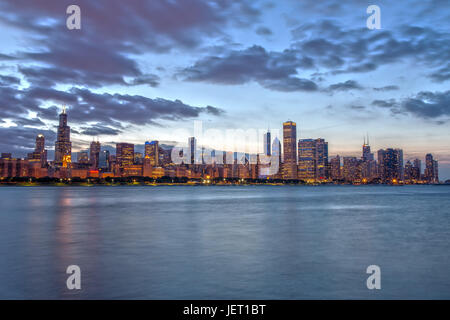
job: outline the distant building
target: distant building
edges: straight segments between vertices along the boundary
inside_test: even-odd
[[[130,167],[134,164],[134,144],[124,143],[117,143],[116,146],[116,165],[121,173],[124,173],[125,169],[125,168]]]
[[[339,155],[337,155],[337,156],[331,159],[330,162],[330,176],[332,180],[340,180],[342,179],[341,166],[341,159]]]
[[[298,143],[298,179],[309,181],[318,181],[328,179],[329,175],[328,152],[328,143],[323,139],[300,139]]]
[[[99,163],[98,167],[103,170],[102,171],[106,172],[110,171],[110,152],[107,150],[102,150],[99,155]]]
[[[404,180],[403,161],[403,151],[400,149],[389,148],[384,150],[381,148],[378,152],[379,176],[382,181],[386,183],[394,183],[399,182]]]
[[[160,166],[159,142],[157,141],[152,141],[150,142],[146,142],[145,145],[145,157],[146,159],[150,159],[150,163],[149,164],[154,167]]]
[[[361,180],[361,178],[360,163],[362,162],[355,157],[344,157],[343,160],[343,179],[348,182],[356,182]]]
[[[77,162],[78,164],[82,164],[86,165],[89,164],[89,154],[87,150],[83,150],[77,153]]]
[[[61,114],[59,116],[59,125],[57,131],[57,139],[55,143],[55,157],[54,162],[56,166],[68,167],[71,162],[71,155],[72,145],[70,139],[70,128],[67,124],[67,117],[66,108],[64,107]]]
[[[283,179],[297,179],[297,142],[296,123],[291,121],[283,122],[283,158],[282,175]]]
[[[31,162],[39,162],[41,167],[45,167],[47,164],[47,150],[45,150],[45,138],[42,134],[38,134],[36,138],[35,150],[31,153],[29,153],[27,159]]]
[[[187,163],[190,164],[196,164],[196,156],[197,142],[195,137],[190,137],[188,140],[188,156]]]
[[[434,160],[432,154],[427,154],[426,157],[425,162],[426,160],[426,165],[424,174],[425,178],[428,183],[437,183],[439,182],[438,171],[438,162]]]
[[[271,156],[271,134],[269,130],[268,132],[264,134],[264,138],[263,151],[264,155],[269,156]]]
[[[90,145],[90,155],[89,160],[92,168],[94,169],[98,169],[99,167],[99,160],[101,148],[101,146],[100,142],[96,141],[92,141]]]

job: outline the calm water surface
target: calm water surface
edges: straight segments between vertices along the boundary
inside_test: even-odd
[[[394,298],[413,299],[450,298],[450,186],[408,186],[400,187],[378,186],[213,186],[209,187],[162,186],[154,187],[0,187],[0,299],[245,299],[390,299]],[[82,291],[66,290],[66,267],[73,264],[81,266]],[[380,265],[382,274],[381,290],[368,290],[366,286],[366,267],[373,264]]]

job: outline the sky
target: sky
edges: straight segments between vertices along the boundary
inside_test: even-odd
[[[262,131],[281,132],[282,122],[293,119],[297,124],[297,138],[325,138],[329,143],[329,155],[360,156],[364,136],[368,134],[373,151],[383,148],[403,148],[405,161],[419,157],[424,162],[425,154],[432,153],[439,162],[441,180],[450,179],[450,7],[447,0],[374,1],[246,0],[150,0],[107,1],[71,0],[3,0],[0,5],[0,151],[23,156],[33,148],[36,135],[41,132],[46,138],[47,148],[53,149],[58,115],[63,104],[67,104],[74,151],[88,148],[89,142],[96,138],[105,145],[123,141],[142,145],[148,139],[169,142],[186,141],[194,132],[195,123],[201,123],[203,130],[215,130],[216,134],[204,134],[202,142],[214,148],[229,150],[225,137],[226,130],[258,130],[257,148],[262,148]],[[81,8],[81,30],[68,30],[66,9],[73,3]],[[366,25],[368,5],[379,5],[381,15],[381,28],[370,30]],[[239,143],[232,148],[243,148]]]

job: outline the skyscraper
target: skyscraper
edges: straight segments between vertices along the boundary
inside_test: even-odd
[[[55,143],[55,165],[60,166],[67,167],[71,162],[71,153],[72,145],[70,139],[70,128],[67,124],[67,117],[66,108],[64,105],[62,112],[59,116],[59,125],[57,131],[57,139]]]
[[[426,164],[424,176],[428,183],[435,183],[439,182],[438,173],[438,162],[434,160],[432,154],[427,154],[426,157]]]
[[[187,158],[188,164],[195,164],[196,162],[196,151],[197,145],[196,138],[194,137],[190,137],[188,140],[188,160]],[[203,158],[203,148],[202,150],[202,160]]]
[[[316,180],[316,141],[312,139],[300,139],[298,142],[298,178],[302,180],[307,181]]]
[[[283,158],[282,175],[283,179],[297,179],[297,144],[296,123],[291,121],[283,122]]]
[[[330,175],[332,180],[339,180],[342,178],[341,169],[341,160],[339,155],[337,155],[337,156],[331,159],[330,164],[331,170]]]
[[[371,151],[371,149],[369,143],[369,139],[367,136],[367,142],[365,137],[364,139],[364,143],[362,147],[362,154],[361,161],[362,159],[361,168],[361,177],[367,181],[368,181],[376,177],[377,170],[376,165],[376,163],[374,159],[374,155]]]
[[[264,134],[264,143],[263,147],[264,151],[264,155],[269,156],[271,156],[271,134],[269,130],[268,132]]]
[[[389,148],[384,150],[380,149],[378,152],[379,171],[380,179],[384,182],[391,183],[395,183],[403,180],[403,151],[400,149],[395,149]]]
[[[300,139],[298,143],[298,178],[306,181],[308,180],[312,180],[316,181],[323,180],[328,178],[328,143],[324,139],[318,138],[320,139]]]
[[[150,163],[149,164],[154,167],[160,166],[159,165],[159,142],[157,141],[152,141],[150,142],[146,142],[145,145],[145,157],[146,159],[150,159]]]
[[[321,138],[315,140],[316,144],[316,179],[319,180],[328,179],[329,175],[328,168],[328,142],[327,142],[323,139],[319,139]]]
[[[100,152],[99,159],[99,168],[106,172],[110,170],[110,164],[109,157],[110,159],[110,154],[108,150],[103,150]]]
[[[101,146],[100,142],[96,141],[92,141],[90,145],[90,163],[93,169],[98,169],[99,167],[99,158],[100,154]]]
[[[42,168],[43,167],[47,164],[47,150],[45,150],[45,138],[42,134],[38,134],[36,138],[36,141],[35,148],[34,152],[28,154],[28,160],[34,162],[40,162]]]
[[[116,162],[121,172],[123,172],[124,167],[129,167],[133,165],[134,161],[134,144],[124,143],[117,143],[116,146]]]

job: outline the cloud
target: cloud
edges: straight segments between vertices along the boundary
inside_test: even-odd
[[[161,120],[181,120],[199,117],[203,113],[215,116],[220,116],[224,114],[224,110],[213,106],[199,107],[188,105],[179,100],[169,100],[161,98],[153,99],[138,95],[115,94],[105,93],[96,93],[84,88],[73,88],[67,91],[62,91],[51,88],[32,87],[24,89],[4,88],[0,87],[0,118],[5,119],[10,119],[18,125],[43,125],[42,120],[56,120],[60,109],[53,105],[49,107],[45,105],[53,102],[59,105],[66,104],[70,107],[70,115],[72,123],[83,124],[98,122],[103,124],[102,130],[107,130],[106,125],[118,130],[122,129],[122,123],[127,123],[137,125],[153,124],[158,125]],[[37,118],[28,120],[25,118],[30,111],[37,113]],[[89,128],[83,128],[90,136],[94,131]]]
[[[88,127],[81,127],[82,131],[79,134],[91,136],[112,135],[119,135],[122,131],[118,129],[111,128],[98,123]]]
[[[297,72],[297,68],[304,66],[308,68],[310,61],[297,58],[294,52],[285,52],[281,54],[274,52],[267,52],[263,47],[255,45],[244,50],[235,50],[228,52],[223,56],[208,56],[196,62],[193,66],[186,68],[179,73],[186,81],[209,82],[213,83],[233,85],[242,84],[254,81],[269,89],[281,91],[313,91],[317,89],[315,83],[309,80],[299,78]]]
[[[261,26],[256,29],[256,34],[263,36],[269,36],[273,34],[271,30],[269,28],[262,26]]]
[[[373,100],[372,105],[384,108],[389,108],[394,113],[399,114],[409,114],[422,119],[436,119],[438,124],[447,122],[450,115],[450,91],[438,92],[422,91],[411,97],[398,101],[394,99],[384,100]]]
[[[330,85],[328,88],[329,91],[342,91],[357,90],[361,90],[364,88],[363,87],[353,80],[347,80],[347,81]]]
[[[394,85],[387,85],[389,86],[380,87],[376,87],[372,89],[375,91],[381,92],[388,91],[393,91],[401,89],[398,87],[400,86]]]

